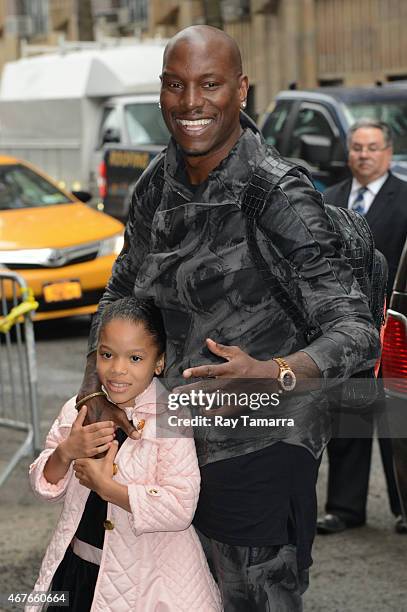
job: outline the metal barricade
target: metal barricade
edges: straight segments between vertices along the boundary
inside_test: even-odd
[[[33,325],[30,313],[39,306],[22,277],[11,272],[0,270],[0,440],[0,487],[23,456],[34,454],[40,449],[38,405],[37,400],[37,374]]]

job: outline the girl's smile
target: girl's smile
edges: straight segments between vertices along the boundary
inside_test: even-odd
[[[162,372],[164,356],[159,354],[154,338],[146,329],[143,323],[135,323],[127,319],[116,318],[106,323],[102,329],[100,335],[97,356],[97,370],[100,381],[107,390],[112,401],[119,405],[129,405],[134,401],[135,397],[147,388],[155,374]]]

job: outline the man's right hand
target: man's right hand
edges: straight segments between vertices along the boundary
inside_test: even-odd
[[[66,460],[70,462],[79,458],[89,458],[105,452],[109,449],[111,443],[115,437],[115,429],[113,421],[103,421],[86,425],[84,424],[87,414],[87,406],[83,405],[80,410],[73,424],[68,438],[60,444],[60,451]]]
[[[105,421],[113,421],[116,426],[121,428],[131,439],[140,439],[141,433],[137,431],[133,423],[128,420],[125,412],[101,395],[92,398],[86,401],[87,411],[84,425],[96,424]],[[96,366],[96,350],[88,355],[85,371],[84,378],[76,400],[78,402],[83,398],[90,394],[101,390],[101,384],[97,375]]]

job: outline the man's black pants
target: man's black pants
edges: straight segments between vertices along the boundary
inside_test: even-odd
[[[374,429],[375,422],[378,428],[378,436],[380,451],[386,482],[391,512],[396,516],[401,515],[401,506],[396,483],[393,464],[393,453],[388,422],[390,405],[386,402],[381,375],[378,380],[380,392],[379,397],[364,416],[362,437],[333,438],[329,443],[327,449],[329,461],[328,488],[326,507],[326,513],[336,514],[350,526],[363,525],[366,521],[366,511]]]
[[[302,595],[308,587],[308,569],[298,572],[297,567],[296,547],[292,545],[253,547],[231,545],[218,542],[205,536],[197,530],[211,570],[218,584],[222,597],[225,612],[300,612],[302,608]]]
[[[327,448],[329,460],[328,492],[326,506],[326,512],[338,515],[349,525],[363,525],[366,521],[366,509],[372,449],[372,438],[360,438],[356,439],[332,439]],[[390,507],[395,517],[402,513],[394,474],[391,440],[383,438],[379,438],[380,449],[387,487]]]

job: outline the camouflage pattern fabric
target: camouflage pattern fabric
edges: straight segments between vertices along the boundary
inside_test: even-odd
[[[256,547],[230,545],[213,540],[198,532],[203,548],[213,575],[217,577],[225,612],[301,612],[303,608],[301,596],[307,589],[309,582],[309,570],[297,571],[296,547],[292,544]]]
[[[351,268],[338,253],[338,239],[331,229],[321,197],[306,177],[298,173],[284,177],[275,190],[259,221],[267,236],[258,236],[262,248],[267,250],[267,240],[273,241],[292,271],[311,319],[315,319],[323,331],[323,335],[307,347],[302,334],[268,290],[250,255],[247,243],[245,220],[240,205],[254,169],[266,155],[266,148],[259,135],[247,128],[229,155],[210,175],[207,181],[193,194],[178,178],[182,158],[173,140],[158,161],[164,158],[164,179],[159,189],[151,179],[154,165],[143,174],[135,189],[126,230],[125,251],[119,256],[100,306],[120,297],[133,294],[153,297],[163,314],[167,335],[166,373],[167,377],[178,377],[187,366],[219,362],[204,346],[207,336],[226,345],[237,345],[257,359],[268,359],[302,350],[309,354],[321,371],[323,379],[346,378],[357,371],[373,366],[379,350],[378,335],[374,327],[366,300],[354,280]],[[295,418],[295,429],[289,438],[290,443],[305,446],[318,458],[330,436],[330,417],[325,399],[317,392],[286,399],[284,405],[285,416]],[[261,436],[237,440],[226,432],[207,428],[198,441],[198,453],[201,464],[251,452],[272,444],[276,434],[265,428]],[[90,350],[95,348],[97,318],[90,339]]]

